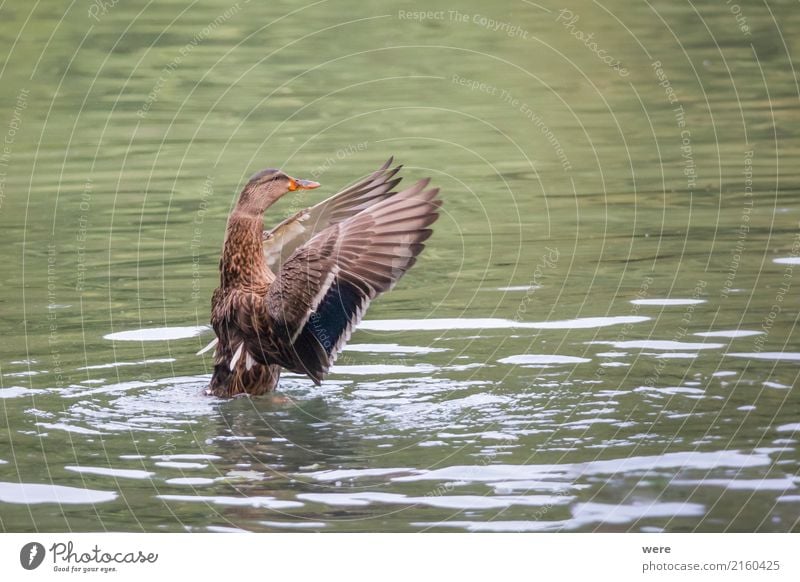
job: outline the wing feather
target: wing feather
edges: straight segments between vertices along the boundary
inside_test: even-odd
[[[368,176],[316,205],[298,212],[264,234],[265,257],[267,264],[273,271],[277,271],[283,263],[295,250],[326,228],[339,223],[396,194],[393,190],[401,181],[401,177],[395,177],[403,165],[390,168],[394,158],[389,158],[380,168]]]
[[[437,218],[440,205],[437,188],[426,189],[428,181],[422,180],[409,188],[378,201],[355,214],[323,229],[294,251],[284,263],[265,299],[271,327],[262,334],[277,333],[285,339],[281,364],[295,372],[305,373],[318,384],[327,372],[375,297],[391,288],[415,262],[431,232],[429,227]],[[247,349],[257,360],[264,351],[256,345]]]

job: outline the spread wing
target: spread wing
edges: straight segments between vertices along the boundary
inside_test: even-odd
[[[372,300],[379,294],[390,289],[414,263],[431,231],[428,227],[438,218],[438,188],[426,189],[429,180],[422,180],[413,186],[366,208],[357,214],[324,229],[295,251],[284,264],[266,297],[266,308],[269,316],[268,329],[263,327],[247,348],[258,361],[266,361],[267,345],[272,347],[272,360],[293,371],[306,374],[318,384],[328,371]],[[273,355],[276,344],[281,352],[278,358]]]
[[[402,166],[389,169],[394,158],[390,158],[383,166],[365,178],[311,208],[305,209],[288,218],[264,234],[265,259],[269,268],[277,272],[281,266],[296,249],[307,242],[316,234],[395,194],[392,190],[402,179],[395,176]]]

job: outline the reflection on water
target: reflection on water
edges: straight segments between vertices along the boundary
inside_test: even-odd
[[[796,267],[800,264],[797,98],[791,50],[775,33],[800,26],[800,14],[789,5],[748,9],[749,38],[716,2],[684,7],[575,2],[582,29],[624,64],[627,77],[609,70],[555,19],[555,9],[523,2],[492,6],[467,0],[461,11],[516,25],[527,34],[510,36],[473,23],[398,18],[398,7],[319,3],[289,15],[279,4],[193,5],[165,1],[141,10],[122,2],[91,23],[80,10],[55,21],[39,7],[0,18],[0,34],[15,46],[1,74],[7,150],[0,157],[0,243],[9,250],[0,287],[0,313],[8,333],[0,352],[0,528],[13,531],[687,531],[791,531],[800,523],[800,473]],[[280,202],[275,221],[375,168],[392,152],[405,164],[408,179],[430,174],[445,194],[444,213],[420,262],[391,294],[376,302],[323,386],[289,373],[273,396],[223,401],[202,395],[212,371],[209,352],[194,355],[212,339],[207,314],[227,212],[241,180],[260,167],[279,166],[323,183],[322,193]]]
[[[47,504],[90,504],[116,528],[139,529],[118,521],[119,493],[125,493],[128,511],[150,529],[276,529],[432,529],[480,531],[578,531],[599,529],[704,529],[721,529],[731,514],[726,498],[772,499],[776,514],[793,515],[800,483],[794,472],[794,423],[775,424],[752,403],[778,401],[790,386],[762,381],[760,389],[739,378],[737,370],[719,370],[712,375],[694,374],[671,386],[668,381],[646,385],[630,367],[651,368],[662,350],[694,349],[693,359],[721,361],[717,352],[729,345],[658,340],[570,342],[575,356],[526,353],[476,365],[469,353],[455,355],[436,327],[416,335],[423,345],[356,343],[351,355],[366,361],[401,357],[405,365],[355,364],[338,366],[322,388],[297,375],[287,375],[280,392],[267,398],[224,401],[202,396],[208,375],[76,385],[58,389],[23,390],[14,396],[22,413],[14,443],[70,438],[71,449],[44,446],[48,466],[58,484],[4,482],[0,488],[3,503],[35,507],[36,514],[47,515]],[[627,373],[611,383],[601,364],[624,364]],[[744,434],[740,447],[727,446],[725,424]],[[474,346],[496,343],[490,339],[472,339]],[[603,352],[609,343],[626,351]],[[445,329],[478,329],[465,323]],[[375,525],[393,519],[392,527]]]

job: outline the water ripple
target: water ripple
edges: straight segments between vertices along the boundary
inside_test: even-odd
[[[0,502],[19,504],[36,504],[53,503],[65,505],[70,504],[94,504],[107,502],[115,500],[118,496],[117,492],[95,490],[66,486],[47,484],[0,482]]]

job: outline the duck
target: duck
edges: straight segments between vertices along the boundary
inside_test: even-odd
[[[393,156],[375,171],[321,202],[296,212],[269,230],[264,229],[264,212],[288,193],[317,189],[319,182],[291,177],[280,169],[268,168],[253,175],[244,186],[228,218],[219,265],[219,285],[212,294],[210,323],[216,336],[199,354],[213,349],[213,373],[205,394],[224,398],[270,394],[278,385],[283,370],[306,376],[320,386],[373,300],[393,287],[415,263],[431,233],[442,203],[438,188],[431,186],[427,177],[404,189],[399,189],[401,164],[393,167]]]

